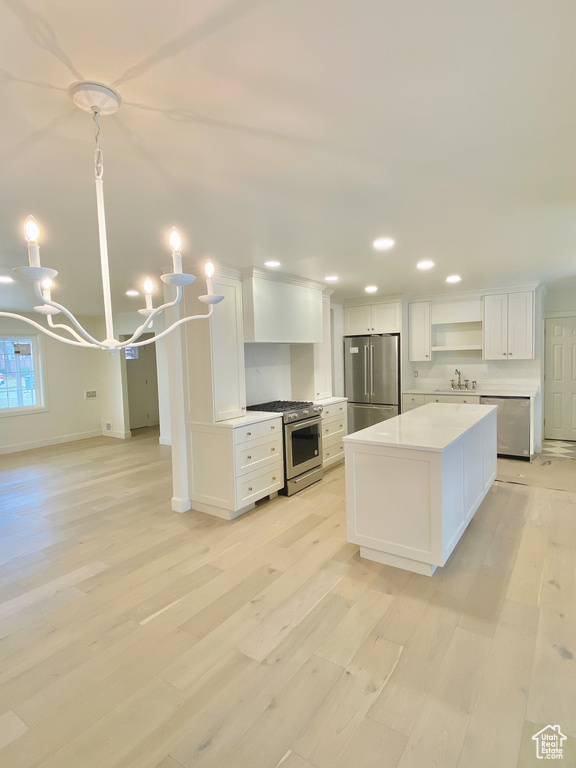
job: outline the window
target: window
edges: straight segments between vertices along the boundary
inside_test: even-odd
[[[9,411],[20,411],[26,409],[43,407],[40,381],[38,355],[38,338],[31,336],[0,336],[0,412],[5,414]]]

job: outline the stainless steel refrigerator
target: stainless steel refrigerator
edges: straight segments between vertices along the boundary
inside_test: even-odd
[[[348,399],[348,431],[351,433],[398,415],[400,384],[400,368],[399,357],[400,339],[399,334],[384,334],[368,336],[344,337],[345,393]]]

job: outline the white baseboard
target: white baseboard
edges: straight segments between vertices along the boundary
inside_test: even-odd
[[[111,437],[117,439],[128,439],[132,436],[130,431],[125,432],[113,431],[102,431],[100,434],[105,437]]]
[[[172,510],[176,512],[183,513],[191,509],[191,504],[190,499],[184,498],[172,497],[171,504]]]
[[[0,454],[5,454],[23,451],[65,443],[101,436],[102,432],[98,431],[92,431],[59,436],[42,440],[32,441],[18,444],[6,445],[0,447]]]
[[[171,438],[168,438],[160,436],[159,439],[159,444],[162,445],[170,446],[172,445]]]

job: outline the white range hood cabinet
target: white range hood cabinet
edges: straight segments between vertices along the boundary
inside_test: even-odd
[[[274,273],[254,268],[250,268],[243,271],[244,342],[249,343],[257,342],[274,343],[303,343],[314,344],[323,342],[322,298],[323,284],[280,273]]]

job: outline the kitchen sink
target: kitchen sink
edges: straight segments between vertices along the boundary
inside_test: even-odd
[[[463,389],[459,390],[457,389],[435,389],[433,393],[454,394],[478,394],[478,390],[474,390],[470,389],[467,390]]]

